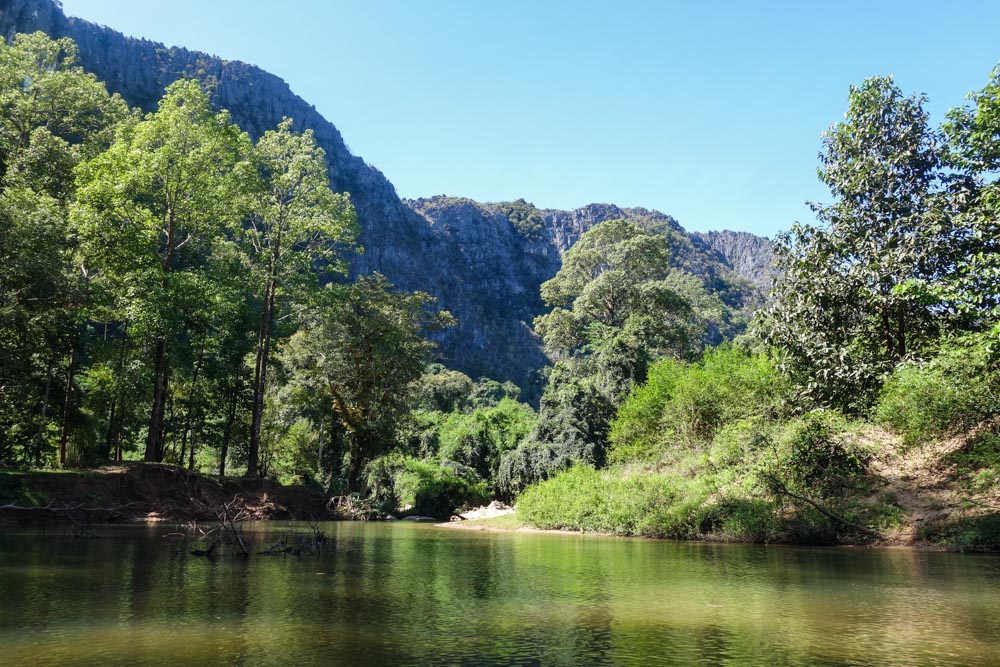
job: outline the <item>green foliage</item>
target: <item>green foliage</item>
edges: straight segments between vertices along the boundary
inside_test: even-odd
[[[319,468],[316,461],[320,435],[307,419],[301,418],[296,421],[277,438],[277,442],[266,450],[266,469],[274,470],[281,484],[315,484],[315,471]]]
[[[67,388],[72,392],[73,359],[86,295],[86,278],[74,261],[76,241],[67,223],[67,206],[74,192],[73,168],[106,146],[112,126],[127,115],[127,107],[119,97],[109,95],[104,85],[75,65],[76,46],[68,39],[53,40],[41,33],[16,36],[12,44],[0,43],[0,191],[0,403],[0,464],[39,465],[54,463],[57,441],[67,442],[76,428],[87,421],[66,398]]]
[[[248,173],[249,138],[230,122],[229,114],[213,112],[208,97],[197,82],[180,80],[168,86],[156,112],[119,125],[110,148],[77,168],[77,201],[72,218],[80,237],[83,270],[96,272],[95,284],[108,297],[102,308],[114,321],[128,323],[132,337],[152,350],[152,401],[144,459],[157,462],[165,457],[165,418],[170,371],[175,353],[184,354],[189,332],[214,320],[224,292],[213,258],[226,246],[225,232],[240,221]]]
[[[984,431],[971,438],[960,447],[944,457],[943,463],[951,469],[952,475],[968,486],[973,491],[987,493],[1000,487],[1000,434],[994,431]]]
[[[865,411],[894,365],[935,340],[942,326],[940,305],[924,291],[907,288],[919,281],[932,280],[955,259],[960,235],[941,193],[941,151],[938,134],[929,126],[923,96],[904,97],[891,78],[872,78],[850,91],[847,118],[826,132],[819,174],[837,201],[829,206],[813,206],[824,227],[795,224],[789,233],[780,235],[774,248],[780,279],[772,296],[772,304],[757,321],[757,333],[780,351],[782,366],[808,395],[820,403],[853,412]]]
[[[841,498],[851,489],[859,486],[866,471],[866,455],[845,436],[847,425],[840,415],[826,411],[810,413],[787,424],[778,457],[770,474],[781,479],[787,487],[820,498]]]
[[[906,443],[910,445],[920,444],[934,438],[967,430],[1000,411],[997,398],[1000,387],[1000,380],[994,359],[978,338],[966,339],[955,342],[946,341],[938,354],[927,361],[908,363],[899,366],[884,387],[874,408],[874,414],[878,422],[903,434]]]
[[[495,487],[502,455],[518,446],[533,430],[537,420],[535,412],[528,406],[508,398],[504,398],[496,407],[476,410],[468,414],[453,413],[441,426],[439,456],[443,463],[455,462],[474,470],[479,479],[488,483],[490,487]]]
[[[781,505],[772,499],[757,498],[733,497],[723,499],[706,505],[699,515],[699,529],[701,533],[717,536],[727,541],[759,543],[773,541],[785,527],[785,522],[781,519]]]
[[[752,417],[721,428],[707,454],[689,452],[669,466],[651,470],[633,465],[598,470],[579,465],[528,488],[518,497],[518,518],[538,527],[605,532],[626,535],[736,541],[832,544],[842,539],[861,540],[869,538],[787,494],[787,490],[819,500],[852,522],[886,524],[899,512],[892,504],[872,506],[847,493],[865,486],[865,452],[850,440],[846,422],[837,415],[822,413],[785,423],[764,424]]]
[[[527,239],[532,241],[540,239],[544,228],[544,219],[538,209],[532,204],[522,199],[510,202],[501,202],[495,206],[519,233]]]
[[[347,194],[336,195],[330,191],[325,154],[316,144],[311,130],[299,135],[291,132],[292,120],[285,117],[276,130],[266,131],[253,149],[252,160],[257,176],[249,196],[249,221],[234,230],[240,237],[243,258],[250,270],[254,296],[261,302],[261,309],[256,348],[250,445],[248,452],[248,475],[257,475],[264,396],[276,321],[284,318],[295,303],[302,307],[318,292],[320,270],[329,275],[346,272],[346,265],[341,255],[353,240],[357,229],[354,211]]]
[[[644,230],[634,223],[623,220],[605,221],[587,231],[565,254],[562,266],[555,276],[541,286],[542,298],[555,309],[548,314],[536,318],[535,329],[541,335],[549,354],[567,356],[606,349],[616,334],[627,334],[635,354],[686,354],[698,344],[700,332],[691,330],[691,304],[676,293],[667,278],[670,254],[666,238]]]
[[[477,385],[473,380],[463,373],[448,369],[442,365],[437,363],[429,365],[426,371],[420,379],[416,381],[411,389],[413,405],[416,409],[449,413],[466,409],[472,401],[472,395]]]
[[[920,536],[930,541],[945,544],[951,548],[961,552],[976,551],[995,551],[1000,550],[1000,514],[995,513],[982,516],[964,518],[942,524],[934,524],[925,528]]]
[[[685,450],[707,447],[722,426],[751,416],[774,420],[789,412],[792,388],[765,355],[749,353],[737,347],[723,346],[706,351],[702,361],[692,364],[674,360],[663,360],[651,366],[646,383],[635,388],[624,402],[610,428],[611,462],[645,461],[655,462],[676,449]]]
[[[315,387],[322,391],[333,414],[342,426],[348,440],[348,491],[358,491],[362,468],[369,460],[394,448],[399,424],[409,407],[408,387],[421,376],[433,345],[424,336],[429,332],[453,322],[449,314],[436,310],[432,297],[422,293],[401,294],[391,291],[391,285],[382,275],[359,278],[353,286],[332,289],[324,306],[310,314],[303,327],[290,340],[282,355],[282,363],[289,368],[293,381]]]
[[[957,173],[951,188],[951,199],[958,210],[957,223],[963,234],[962,244],[958,247],[948,273],[935,282],[928,282],[921,286],[936,298],[953,305],[963,317],[968,328],[989,332],[995,350],[1000,331],[997,325],[1000,320],[1000,180],[997,176],[1000,169],[1000,65],[992,71],[988,85],[981,90],[968,94],[969,105],[951,110],[943,129],[949,141],[948,163]]]
[[[492,379],[483,377],[476,381],[469,399],[473,406],[483,408],[495,407],[505,399],[517,400],[522,394],[521,389],[511,381],[506,381],[502,383]]]
[[[450,415],[439,411],[417,409],[411,411],[401,420],[397,437],[401,450],[419,458],[431,458],[436,456],[440,446],[440,432],[443,424]]]
[[[506,496],[516,495],[527,485],[546,478],[578,462],[599,467],[605,465],[608,423],[613,415],[613,406],[597,387],[592,378],[580,378],[567,363],[557,363],[552,372],[541,400],[537,424],[529,437],[516,448],[503,453],[497,475],[497,488]]]
[[[708,489],[697,487],[681,479],[667,475],[643,474],[624,474],[620,471],[599,471],[584,465],[578,465],[541,484],[528,488],[518,499],[517,511],[520,518],[540,528],[605,532],[614,534],[653,537],[691,538],[697,535],[696,507],[708,498]]]
[[[366,466],[366,476],[372,495],[380,504],[384,511],[393,512],[406,507],[409,514],[445,518],[464,508],[480,505],[489,501],[485,483],[475,479],[475,475],[456,467],[394,454],[375,459]]]

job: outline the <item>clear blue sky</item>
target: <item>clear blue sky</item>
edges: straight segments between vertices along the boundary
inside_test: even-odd
[[[1000,57],[1000,1],[926,2],[839,1],[585,2],[302,0],[292,3],[250,0],[63,0],[65,12],[138,36],[252,63],[279,76],[340,129],[351,150],[382,170],[405,198],[446,194],[493,202],[523,197],[541,207],[574,208],[594,201],[652,208],[671,214],[690,230],[739,229],[771,236],[796,221],[813,220],[805,201],[829,199],[815,175],[821,132],[843,117],[849,85],[872,75],[893,74],[904,91],[928,93],[935,121],[973,89],[981,88]]]

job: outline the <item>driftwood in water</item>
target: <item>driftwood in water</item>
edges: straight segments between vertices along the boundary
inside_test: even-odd
[[[240,553],[244,558],[249,557],[250,552],[243,535],[242,527],[237,524],[247,519],[249,515],[245,507],[238,505],[240,495],[236,494],[232,501],[222,504],[218,510],[219,527],[223,536],[228,536],[239,549]]]

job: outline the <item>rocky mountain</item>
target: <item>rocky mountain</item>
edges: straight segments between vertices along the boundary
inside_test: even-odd
[[[87,21],[66,16],[56,0],[0,0],[0,34],[10,41],[15,33],[41,30],[54,37],[70,37],[78,44],[80,64],[135,106],[152,111],[167,85],[181,76],[197,78],[211,91],[214,103],[229,110],[234,120],[255,139],[286,116],[295,119],[296,129],[312,129],[327,155],[332,188],[349,193],[357,210],[365,252],[352,261],[352,274],[380,271],[402,289],[429,291],[460,323],[440,338],[442,362],[469,374],[513,381],[523,387],[537,386],[545,359],[530,326],[534,317],[544,311],[538,292],[539,285],[557,272],[563,254],[588,228],[605,220],[626,217],[667,235],[674,249],[676,265],[703,277],[709,287],[738,308],[753,300],[758,291],[740,275],[759,285],[770,261],[770,242],[750,234],[727,232],[691,235],[668,215],[643,209],[623,209],[607,204],[594,204],[571,211],[538,209],[523,201],[484,205],[467,199],[443,197],[402,201],[385,175],[349,151],[339,131],[279,78],[251,65],[130,37]]]
[[[764,290],[769,288],[774,277],[772,243],[769,239],[746,232],[725,231],[694,232],[691,236],[702,242],[708,249],[719,254],[722,261],[736,272],[752,281],[757,286]]]

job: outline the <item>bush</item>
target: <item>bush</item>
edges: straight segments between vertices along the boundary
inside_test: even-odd
[[[726,345],[706,351],[701,363],[688,364],[674,360],[665,360],[651,366],[646,383],[632,391],[612,423],[610,437],[612,445],[610,460],[614,463],[633,461],[658,461],[673,448],[688,449],[705,447],[712,441],[717,431],[728,423],[752,416],[767,419],[774,419],[784,414],[791,397],[790,386],[767,357]]]
[[[943,463],[951,467],[953,476],[964,481],[973,490],[979,492],[987,492],[1000,485],[1000,434],[992,431],[985,431],[966,441],[962,447],[951,452],[942,459]]]
[[[779,506],[772,500],[753,498],[725,498],[702,509],[699,515],[699,531],[704,534],[713,534],[728,541],[751,542],[767,542],[772,540],[781,527],[781,523],[778,517]]]
[[[968,429],[998,413],[997,394],[1000,389],[1000,379],[985,346],[967,340],[945,345],[937,356],[926,362],[902,364],[884,386],[874,409],[877,422],[902,434],[906,445],[917,445],[934,438]]]
[[[803,492],[820,497],[838,497],[859,484],[865,473],[866,455],[845,435],[847,424],[843,417],[832,411],[816,411],[790,422],[786,428],[784,450],[779,467],[790,486]]]
[[[444,518],[465,507],[480,505],[488,502],[489,498],[485,484],[476,480],[471,471],[394,454],[375,459],[366,468],[370,494],[383,512],[392,512],[407,506],[411,514]]]
[[[598,471],[589,466],[577,465],[544,482],[528,488],[519,498],[517,507],[518,517],[539,528],[605,532],[620,535],[687,538],[696,536],[698,531],[698,510],[708,495],[707,489],[675,476],[654,474],[629,474],[622,470]]]
[[[536,416],[532,408],[506,397],[494,408],[479,409],[469,414],[452,414],[440,427],[440,456],[442,460],[454,461],[474,470],[479,479],[495,487],[502,456],[506,452],[515,448],[525,439],[535,426]]]
[[[935,542],[941,542],[956,550],[964,552],[971,551],[995,551],[1000,550],[1000,513],[995,513],[977,517],[959,519],[949,523],[929,526],[920,534],[923,538]]]

